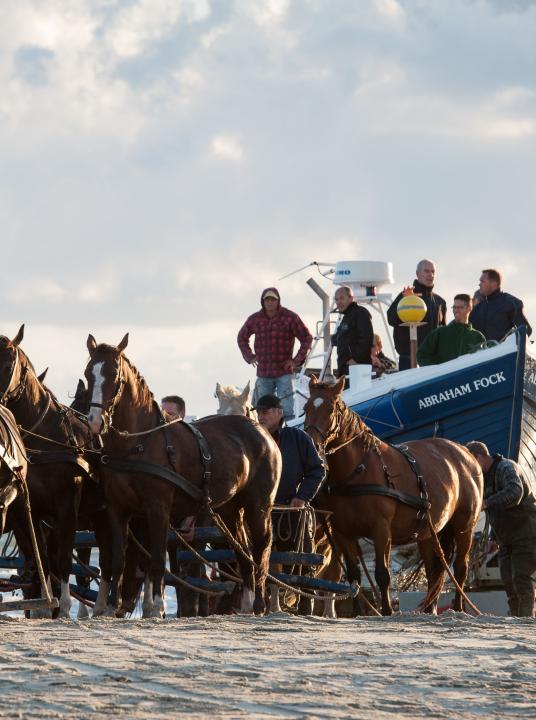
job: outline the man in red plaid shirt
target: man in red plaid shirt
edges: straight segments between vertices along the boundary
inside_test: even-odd
[[[265,395],[276,395],[281,399],[285,421],[294,418],[292,374],[303,364],[312,343],[312,337],[304,323],[297,314],[281,306],[279,291],[272,287],[264,290],[261,296],[261,310],[248,317],[238,334],[238,345],[246,362],[257,367],[257,378],[254,394],[254,401]],[[300,344],[298,352],[292,357],[296,338]],[[255,334],[254,347],[252,352],[249,340]]]

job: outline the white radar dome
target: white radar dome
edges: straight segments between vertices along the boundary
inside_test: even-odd
[[[393,270],[392,262],[368,261],[340,261],[336,263],[333,281],[334,285],[347,285],[353,288],[355,296],[359,296],[376,295],[376,288],[394,283]]]

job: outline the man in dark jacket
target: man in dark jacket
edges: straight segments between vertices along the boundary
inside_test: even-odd
[[[482,297],[480,302],[472,310],[469,319],[475,329],[483,333],[487,340],[494,340],[500,342],[512,328],[525,325],[528,336],[533,331],[523,311],[523,302],[514,296],[501,290],[502,276],[497,270],[490,268],[482,271],[479,284],[480,293]]]
[[[413,284],[413,288],[404,288],[397,296],[390,306],[387,312],[388,323],[394,328],[393,334],[395,347],[399,355],[399,369],[403,370],[411,368],[411,359],[409,329],[401,326],[402,321],[398,318],[397,309],[398,304],[404,295],[414,293],[421,296],[427,307],[427,312],[423,320],[426,324],[417,328],[418,340],[418,347],[422,344],[427,335],[433,330],[446,324],[446,304],[445,300],[433,292],[436,271],[434,263],[425,259],[419,262],[416,269],[416,279]]]
[[[282,456],[282,473],[274,504],[299,509],[303,508],[314,498],[325,478],[325,470],[321,460],[311,439],[303,430],[295,427],[283,427],[283,411],[280,399],[272,395],[265,395],[258,400],[256,407],[259,421],[277,442]],[[298,550],[308,553],[313,552],[313,531],[310,512],[286,511],[272,513],[274,536],[274,545],[279,551]],[[312,600],[301,597],[298,607],[299,614],[312,614]],[[310,574],[309,568],[304,568],[303,574]]]
[[[536,582],[536,499],[519,465],[513,461],[505,458],[498,454],[491,456],[485,444],[475,441],[468,443],[467,447],[479,463],[484,473],[484,496],[483,509],[487,512],[491,526],[499,543],[499,564],[501,576],[507,595],[511,615],[533,617]]]
[[[361,364],[371,365],[371,351],[374,341],[374,336],[371,316],[367,309],[359,305],[355,302],[352,289],[347,286],[342,286],[335,292],[335,301],[337,309],[341,315],[341,320],[335,333],[332,337],[332,345],[337,348],[338,377],[349,375],[349,365]]]
[[[281,305],[279,292],[275,287],[264,289],[261,295],[261,310],[249,316],[237,335],[237,341],[241,352],[246,362],[257,367],[257,379],[254,392],[254,402],[265,394],[275,394],[282,399],[285,420],[294,418],[293,374],[303,364],[312,344],[312,336],[299,316]],[[298,351],[294,356],[294,347],[296,338],[300,344]],[[255,335],[253,351],[250,345],[251,335]]]

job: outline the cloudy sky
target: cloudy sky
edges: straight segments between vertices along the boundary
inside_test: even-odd
[[[238,352],[234,336],[247,315],[256,310],[261,288],[277,283],[286,305],[298,311],[312,327],[318,315],[318,301],[304,282],[315,270],[278,282],[280,276],[313,260],[367,259],[393,261],[396,290],[413,279],[416,260],[429,255],[438,265],[437,290],[450,300],[455,291],[474,291],[481,267],[495,265],[505,272],[505,288],[524,298],[529,318],[536,324],[535,252],[536,202],[536,3],[532,0],[29,0],[3,0],[0,35],[0,231],[2,279],[0,286],[0,333],[11,335],[26,322],[24,347],[39,370],[49,365],[49,385],[66,401],[85,365],[87,333],[115,344],[130,330],[129,355],[157,394],[182,393],[192,414],[212,412],[215,381],[243,385],[254,374]]]

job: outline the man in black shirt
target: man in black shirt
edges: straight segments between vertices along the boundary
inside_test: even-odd
[[[497,270],[490,268],[482,271],[479,284],[479,289],[481,296],[481,300],[473,309],[468,319],[475,329],[483,333],[487,340],[494,340],[500,342],[511,329],[522,325],[526,327],[527,335],[531,335],[532,329],[523,311],[523,302],[514,296],[501,290],[502,276]]]
[[[418,264],[416,270],[416,279],[413,283],[413,288],[404,288],[397,296],[390,306],[387,312],[387,318],[390,325],[394,328],[393,335],[395,347],[399,355],[399,370],[405,370],[411,368],[411,359],[409,329],[401,326],[402,321],[398,318],[397,306],[403,296],[412,292],[420,296],[427,306],[427,312],[423,320],[426,324],[417,328],[418,342],[419,347],[427,335],[433,330],[446,324],[446,304],[445,300],[433,292],[436,269],[434,263],[429,260],[423,259]]]
[[[349,365],[361,364],[371,365],[371,349],[374,342],[371,316],[368,310],[355,302],[352,289],[347,286],[342,286],[335,292],[335,302],[341,318],[338,328],[332,338],[332,345],[337,348],[338,377],[349,375]]]

